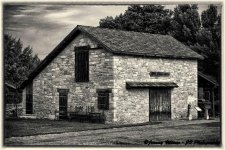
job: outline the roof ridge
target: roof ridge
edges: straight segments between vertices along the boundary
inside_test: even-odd
[[[77,27],[90,27],[97,28],[93,26],[82,25],[77,25]]]
[[[127,30],[119,29],[117,29],[103,28],[99,26],[96,27],[83,25],[77,25],[78,29],[79,27],[83,28],[82,27],[94,28],[106,30],[115,31],[127,32],[131,33],[135,33],[144,34],[142,33],[146,34],[155,35],[166,36],[170,36],[172,35],[161,34],[157,34],[146,32],[131,31]]]

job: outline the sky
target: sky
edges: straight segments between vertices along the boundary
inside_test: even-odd
[[[3,26],[4,32],[13,36],[13,37],[20,38],[23,43],[24,47],[30,45],[33,49],[34,54],[38,54],[38,57],[42,60],[59,44],[68,33],[78,25],[97,26],[99,25],[99,21],[107,16],[115,16],[125,12],[128,7],[127,5],[91,5],[57,4],[34,4],[30,3],[26,4],[15,4],[5,4],[3,14]],[[199,7],[199,13],[208,8],[208,5],[200,4]],[[173,10],[176,5],[165,5],[165,8]],[[221,7],[218,8],[221,10]]]

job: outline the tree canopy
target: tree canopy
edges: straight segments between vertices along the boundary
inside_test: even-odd
[[[196,43],[190,45],[191,48],[206,57],[205,58],[202,62],[201,61],[199,66],[200,66],[199,70],[208,74],[212,75],[217,78],[217,79],[220,83],[220,71],[221,63],[220,65],[221,49],[221,14],[217,14],[217,7],[213,5],[209,5],[208,9],[202,12],[201,19],[202,24],[202,28],[198,30],[197,34],[196,35]]]
[[[172,29],[170,33],[173,37],[186,44],[187,45],[189,45],[193,43],[196,43],[196,35],[201,26],[200,18],[198,12],[198,7],[196,4],[192,5],[187,4],[183,5],[185,4],[181,5],[178,5],[174,10],[174,15],[171,19],[171,21]]]
[[[100,20],[99,25],[100,23],[100,27],[107,28],[116,29],[120,29],[130,31],[146,32],[155,34],[153,33],[167,34],[169,30],[170,26],[170,20],[172,13],[173,12],[167,9],[164,9],[164,6],[160,5],[146,5],[142,6],[138,5],[131,5],[133,6],[129,6],[125,13],[115,17],[115,18],[109,16],[105,18]]]
[[[30,46],[23,48],[23,45],[20,39],[17,39],[13,37],[10,35],[5,34],[4,37],[4,75],[5,81],[7,81],[17,86],[26,79],[31,71],[40,63],[40,59],[38,58],[37,54],[33,56],[33,51],[31,47]]]
[[[210,5],[208,9],[202,12],[201,16],[202,20],[202,25],[204,28],[208,28],[212,27],[211,28],[215,26],[213,25],[217,22],[218,18],[217,13],[217,9],[214,5]]]

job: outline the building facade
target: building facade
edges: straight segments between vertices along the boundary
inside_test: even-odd
[[[96,28],[92,27],[78,26],[49,54],[29,77],[20,87],[23,91],[23,115],[35,116],[37,118],[57,119],[57,113],[67,116],[67,112],[72,112],[82,107],[84,111],[88,108],[93,108],[92,112],[99,112],[104,114],[106,119],[106,123],[111,123],[128,124],[171,119],[186,119],[189,111],[193,118],[197,118],[197,112],[195,108],[197,105],[198,89],[197,76],[197,61],[202,57],[189,49],[184,51],[184,46],[176,43],[169,37],[162,36],[161,38],[168,38],[170,42],[166,42],[174,46],[169,54],[163,49],[171,49],[166,46],[161,50],[159,45],[164,44],[160,40],[152,47],[155,51],[148,50],[144,51],[138,51],[138,44],[132,45],[133,41],[142,36],[138,33]],[[144,34],[152,40],[160,39],[160,35],[156,37],[149,34]],[[135,34],[134,38],[131,39],[130,34]],[[143,49],[149,46],[141,44]],[[132,49],[136,47],[137,53]],[[187,110],[190,103],[191,109]]]

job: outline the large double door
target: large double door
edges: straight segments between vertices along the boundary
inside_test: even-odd
[[[149,120],[152,121],[158,121],[167,120],[171,119],[171,89],[169,88],[153,88],[149,90]]]

